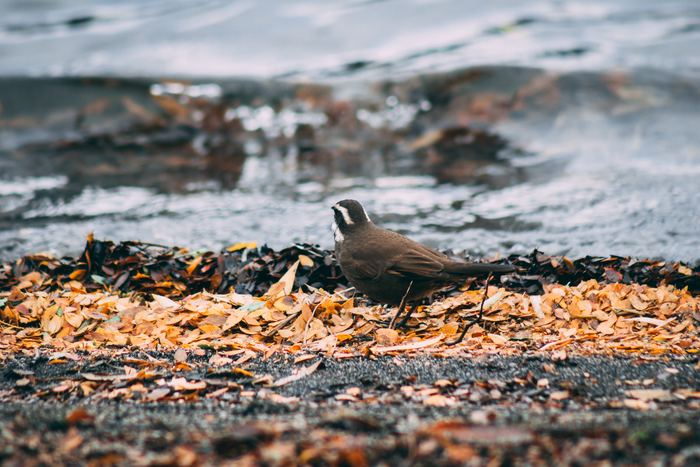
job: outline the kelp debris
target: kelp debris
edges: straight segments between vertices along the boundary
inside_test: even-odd
[[[310,286],[316,289],[322,288],[329,291],[346,289],[348,285],[331,252],[308,244],[297,244],[279,251],[264,246],[256,247],[254,243],[235,244],[221,252],[190,252],[184,249],[131,241],[118,243],[96,240],[90,236],[81,255],[76,258],[57,258],[42,254],[29,255],[0,265],[0,291],[9,291],[15,287],[32,292],[59,290],[72,281],[79,281],[88,292],[100,290],[152,293],[170,297],[181,297],[205,290],[216,293],[226,293],[232,291],[260,296],[296,261],[300,261],[294,284],[295,288]],[[545,285],[558,283],[573,285],[592,279],[604,283],[640,284],[649,286],[672,285],[678,288],[687,288],[693,294],[700,293],[700,264],[693,268],[683,263],[631,258],[618,256],[602,257],[589,256],[574,260],[564,257],[546,255],[536,250],[527,255],[512,255],[494,262],[514,264],[520,273],[504,277],[501,285],[513,291],[541,294]]]
[[[68,282],[78,281],[89,291],[106,290],[151,293],[172,297],[179,297],[205,290],[218,293],[231,291],[256,295],[264,294],[296,260],[301,261],[295,280],[295,287],[309,286],[331,290],[344,285],[344,278],[331,253],[307,244],[298,244],[278,251],[250,242],[234,244],[219,253],[209,251],[191,253],[184,249],[131,241],[118,243],[96,240],[90,234],[83,252],[78,258],[56,258],[41,254],[25,256],[14,262],[0,265],[0,291],[7,291],[15,287],[34,291],[62,289]]]

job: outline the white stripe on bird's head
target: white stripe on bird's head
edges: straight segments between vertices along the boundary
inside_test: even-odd
[[[363,212],[367,221],[371,223],[372,222],[367,213],[365,209],[364,208],[363,206],[362,208]]]
[[[340,212],[346,225],[353,225],[354,223],[349,213],[348,209],[344,207],[339,204],[335,204],[334,207],[336,209]]]

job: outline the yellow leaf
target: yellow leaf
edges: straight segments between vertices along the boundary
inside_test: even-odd
[[[592,304],[590,301],[586,300],[583,300],[579,301],[578,306],[579,310],[584,314],[588,315],[591,314],[592,310]]]
[[[212,324],[202,324],[197,327],[205,333],[211,333],[215,332],[220,331],[219,327]]]
[[[542,303],[541,296],[537,295],[532,295],[534,296],[530,296],[530,301],[537,317],[538,319],[542,319],[546,316],[545,315],[542,309]]]
[[[251,372],[242,368],[237,367],[233,369],[233,373],[235,374],[239,374],[248,377],[254,377],[254,374]]]
[[[272,298],[278,298],[287,295],[291,293],[294,285],[294,281],[297,269],[300,263],[298,259],[280,279],[277,283],[271,286],[270,290],[274,292],[274,295],[270,296],[270,291],[268,291],[268,295]],[[278,284],[281,284],[282,289],[280,291]]]
[[[440,329],[440,332],[446,336],[451,336],[456,334],[459,330],[459,326],[456,322],[451,322],[446,324]]]
[[[234,244],[226,248],[226,251],[231,252],[233,252],[245,249],[252,249],[257,247],[257,243],[255,242],[240,242],[235,244]]]
[[[201,262],[202,260],[202,256],[199,256],[190,262],[186,270],[189,275],[193,275],[192,274],[197,267]]]
[[[572,302],[572,306],[568,306],[568,310],[572,317],[579,318],[588,318],[592,317],[592,303],[587,300],[581,300]]]
[[[341,334],[336,334],[335,337],[337,338],[338,342],[341,342],[352,339],[352,335],[351,334],[343,333],[339,333]]]
[[[84,279],[87,273],[87,270],[83,269],[75,269],[69,276],[70,279],[75,280],[79,280],[77,281]]]
[[[304,267],[312,267],[315,265],[314,264],[313,260],[309,257],[305,255],[299,255],[298,260],[299,258],[300,265]]]
[[[615,332],[611,324],[610,324],[606,321],[607,322],[600,323],[596,329],[596,333],[597,332],[604,335],[611,335]]]
[[[153,338],[149,336],[140,335],[137,335],[133,336],[129,336],[129,341],[130,345],[139,346],[144,346],[153,340]]]

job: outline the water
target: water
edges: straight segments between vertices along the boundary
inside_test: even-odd
[[[101,237],[217,249],[235,242],[253,240],[280,248],[298,240],[332,246],[330,204],[347,196],[362,200],[375,221],[437,247],[465,250],[482,256],[541,249],[551,253],[649,256],[700,261],[700,137],[697,132],[700,122],[700,6],[696,1],[542,2],[339,2],[329,7],[323,2],[202,2],[195,8],[191,2],[51,2],[5,1],[0,19],[0,121],[0,258],[47,250],[60,254],[78,252],[89,230]],[[144,121],[165,114],[156,100],[167,95],[191,110],[199,98],[211,115],[211,106],[220,105],[222,117],[210,126],[194,113],[180,122],[170,119],[160,126]],[[162,81],[163,76],[193,76],[196,86]],[[115,77],[84,81],[77,76]]]
[[[673,1],[635,0],[538,1],[412,0],[377,1],[349,0],[332,2],[276,0],[205,1],[174,0],[4,0],[0,19],[0,40],[1,72],[5,74],[61,75],[212,76],[256,76],[318,79],[324,77],[391,77],[477,65],[501,63],[560,69],[650,67],[697,72],[700,68],[697,43],[700,32],[700,4],[694,0]]]

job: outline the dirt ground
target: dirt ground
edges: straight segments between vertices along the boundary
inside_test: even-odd
[[[700,370],[698,358],[636,357],[572,357],[553,359],[551,355],[466,358],[398,357],[334,359],[310,355],[302,361],[289,357],[258,358],[212,367],[210,352],[189,355],[139,351],[111,356],[104,354],[39,353],[6,356],[0,375],[0,461],[4,465],[92,464],[191,465],[211,464],[318,465],[506,465],[511,464],[590,465],[596,463],[622,465],[698,465],[700,461]],[[126,367],[140,367],[137,376]]]

